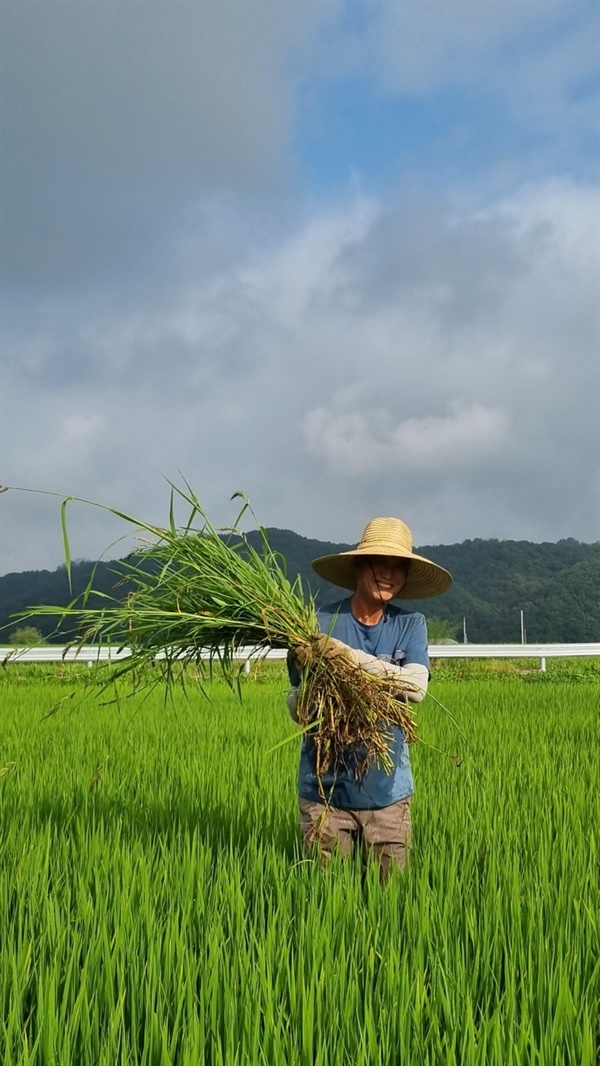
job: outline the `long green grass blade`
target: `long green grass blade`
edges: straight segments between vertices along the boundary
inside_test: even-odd
[[[74,498],[68,497],[61,502],[60,513],[65,563],[70,592],[72,593],[71,558],[70,549],[66,518],[66,512],[67,504]]]

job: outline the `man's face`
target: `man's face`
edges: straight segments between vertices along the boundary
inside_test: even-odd
[[[357,561],[357,592],[362,598],[382,604],[386,604],[401,592],[406,583],[408,575],[408,561],[389,556],[368,556]]]

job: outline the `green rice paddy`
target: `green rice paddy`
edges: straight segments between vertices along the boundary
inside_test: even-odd
[[[295,781],[297,742],[269,751],[292,730],[285,708],[286,677],[278,668],[245,681],[242,707],[223,685],[215,685],[212,705],[194,694],[165,706],[158,691],[150,699],[103,707],[96,691],[43,720],[43,714],[74,685],[57,671],[10,666],[0,683],[0,1062],[68,1066],[196,1066],[375,1066],[382,1065],[594,1066],[598,1056],[600,986],[598,841],[600,758],[597,688],[585,683],[528,685],[519,679],[434,683],[431,691],[453,711],[469,741],[469,751],[432,700],[420,705],[421,733],[429,742],[464,758],[460,766],[422,744],[412,750],[416,784],[413,861],[408,871],[380,887],[376,869],[337,861],[327,872],[302,856],[296,822]]]

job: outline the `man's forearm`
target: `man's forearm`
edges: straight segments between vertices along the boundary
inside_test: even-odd
[[[383,678],[393,681],[398,680],[399,690],[404,692],[410,702],[420,702],[424,697],[427,691],[429,673],[428,668],[420,664],[411,663],[401,666],[391,663],[362,651],[352,649],[352,661],[361,669],[375,677]],[[405,684],[413,687],[416,691],[404,690]]]
[[[372,655],[352,649],[352,658],[358,668],[376,677],[398,682],[398,694],[403,693],[409,701],[417,703],[421,702],[426,694],[428,685],[429,673],[427,668],[420,664],[407,664],[401,667],[395,664],[389,663]],[[287,708],[293,720],[298,723],[297,709],[299,698],[300,686],[290,688],[286,700]]]

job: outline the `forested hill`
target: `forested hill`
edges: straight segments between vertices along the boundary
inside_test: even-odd
[[[413,606],[428,615],[454,623],[457,638],[461,640],[465,618],[469,642],[516,642],[520,641],[520,611],[523,610],[528,642],[579,642],[600,640],[600,543],[584,544],[568,538],[554,544],[476,539],[452,545],[424,546],[414,549],[448,569],[454,575],[454,585],[445,596],[414,602]],[[35,626],[50,639],[53,620],[33,617],[25,623],[10,616],[40,604],[65,605],[85,588],[95,563],[79,561],[72,566],[73,594],[69,590],[65,568],[9,574],[0,579],[0,643],[8,643],[11,631],[24,624]],[[307,539],[290,530],[267,529],[270,545],[286,558],[288,577],[300,574],[304,583],[325,604],[344,594],[319,579],[311,568],[311,559],[347,549],[352,546]],[[126,590],[114,588],[119,579],[119,562],[98,563],[94,583],[96,590],[121,595]],[[250,533],[249,540],[258,547],[259,533]]]

